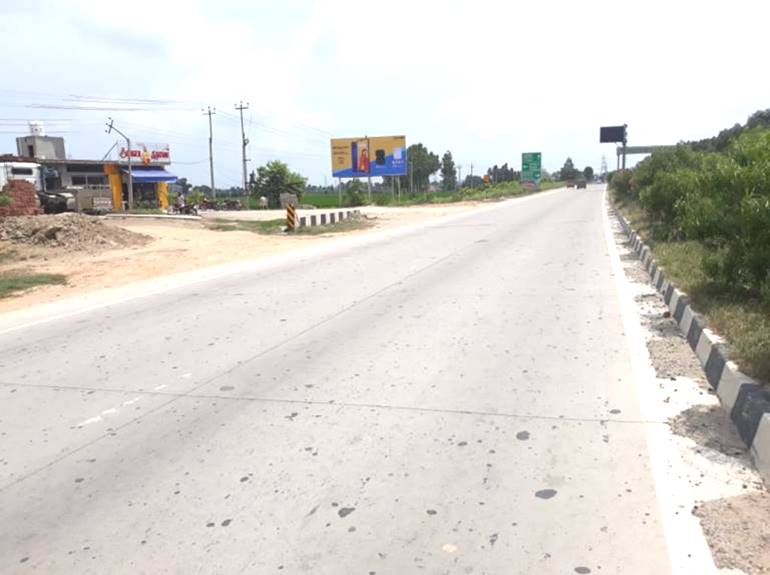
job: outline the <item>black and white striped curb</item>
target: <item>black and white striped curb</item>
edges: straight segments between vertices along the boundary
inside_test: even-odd
[[[613,210],[630,242],[633,249],[652,278],[653,284],[662,295],[672,315],[703,367],[707,380],[718,396],[722,406],[735,424],[742,439],[750,449],[754,461],[766,485],[770,488],[770,386],[763,385],[738,370],[737,365],[728,360],[721,340],[706,327],[704,319],[693,310],[686,294],[677,289],[665,276],[652,254],[649,246],[645,245],[626,220],[617,210]]]
[[[334,224],[350,218],[354,216],[360,216],[360,210],[345,210],[341,211],[328,213],[314,214],[307,216],[301,216],[299,219],[299,227],[310,227],[322,225]]]

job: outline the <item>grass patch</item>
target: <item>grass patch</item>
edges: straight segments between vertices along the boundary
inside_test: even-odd
[[[126,210],[122,213],[133,214],[140,214],[138,215],[149,214],[153,215],[160,214],[166,214],[166,212],[160,208],[135,208],[130,210]]]
[[[500,199],[531,194],[537,191],[544,191],[565,186],[563,182],[542,182],[539,190],[529,190],[521,187],[518,181],[475,188],[462,188],[453,192],[446,192],[442,191],[410,195],[403,189],[400,202],[390,191],[373,192],[372,197],[372,204],[383,206],[407,206],[425,204],[436,204],[453,203],[463,201],[478,201]],[[346,202],[346,195],[343,193],[341,206],[336,192],[331,194],[303,194],[301,204],[312,205],[320,209],[328,208],[349,207]],[[362,194],[366,204],[366,190]]]
[[[60,274],[34,273],[29,273],[13,271],[0,272],[0,298],[7,297],[17,292],[23,291],[36,286],[43,285],[61,285],[66,283],[66,276]]]
[[[651,246],[655,257],[669,279],[689,296],[694,309],[705,316],[709,326],[727,340],[730,358],[738,363],[742,371],[765,382],[770,382],[770,310],[757,293],[735,284],[726,284],[710,276],[701,263],[708,250],[705,246],[695,241],[679,241],[675,242],[651,241],[649,222],[639,206],[629,202],[615,204],[645,241]]]
[[[337,193],[329,194],[310,194],[304,193],[302,197],[301,203],[315,206],[318,208],[335,208],[340,207]],[[343,204],[344,202],[344,194],[343,196]]]
[[[279,219],[259,221],[215,219],[212,223],[207,224],[210,229],[217,231],[246,231],[266,235],[285,234],[284,230],[286,223],[286,219]],[[370,227],[371,223],[362,219],[348,219],[336,224],[298,228],[293,234],[298,235],[318,235],[330,233],[342,233]]]

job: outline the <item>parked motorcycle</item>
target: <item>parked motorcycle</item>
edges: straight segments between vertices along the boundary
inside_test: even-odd
[[[167,212],[170,215],[189,215],[198,216],[198,204],[187,204],[183,206],[173,205],[168,207]]]

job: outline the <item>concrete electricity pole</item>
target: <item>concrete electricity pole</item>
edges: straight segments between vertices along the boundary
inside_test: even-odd
[[[243,119],[243,110],[249,109],[249,104],[244,105],[242,101],[234,108],[240,112],[240,120],[242,132],[242,158],[243,184],[244,194],[248,195],[247,180],[247,167],[246,148],[249,142],[249,140],[245,137],[245,133]]]
[[[215,183],[214,178],[213,155],[213,141],[212,120],[211,116],[216,113],[216,108],[212,109],[209,105],[207,111],[203,111],[203,115],[208,115],[209,131],[209,152],[210,174],[210,184],[212,193],[212,197],[216,198]]]
[[[131,143],[130,138],[126,136],[123,132],[114,127],[114,123],[112,118],[108,118],[107,128],[106,133],[110,133],[114,130],[126,140],[128,153],[127,157],[128,173],[128,187],[127,191],[128,201],[128,209],[133,210],[133,184],[131,156]]]
[[[471,187],[475,187],[475,184],[473,178],[473,170],[474,166],[472,163],[470,166],[470,177]]]
[[[458,168],[458,182],[457,186],[458,188],[462,187],[462,165],[458,165],[457,170]]]

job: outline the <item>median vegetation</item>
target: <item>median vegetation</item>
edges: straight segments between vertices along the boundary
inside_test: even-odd
[[[617,205],[652,247],[658,260],[672,280],[690,295],[694,308],[706,315],[710,325],[728,340],[731,354],[746,372],[764,380],[770,380],[770,110],[753,115],[745,125],[732,127],[714,138],[656,151],[633,169],[613,173],[609,182]]]

